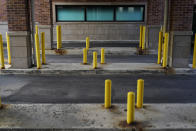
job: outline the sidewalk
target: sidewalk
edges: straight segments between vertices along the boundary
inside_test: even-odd
[[[138,54],[138,49],[135,47],[103,47],[105,50],[105,55],[108,56],[125,56],[134,55]],[[76,47],[74,48],[64,48],[59,51],[55,50],[46,50],[46,54],[53,54],[70,55],[83,55],[83,49],[82,47],[78,48],[80,47]],[[101,48],[102,47],[95,47],[93,48],[89,48],[88,55],[92,55],[95,50],[100,56]],[[153,50],[148,50],[147,54],[153,54],[153,55],[157,54],[157,52]]]
[[[39,69],[39,70],[35,67],[27,69],[15,69],[9,68],[4,70],[0,70],[0,74],[59,74],[63,75],[72,74],[137,74],[147,74],[160,73],[164,73],[165,71],[161,66],[153,63],[115,63],[101,64],[103,65],[98,64],[98,69],[93,69],[92,65],[84,65],[81,63],[51,63],[47,65],[42,65],[42,69]]]
[[[4,107],[0,112],[0,129],[13,130],[29,130],[41,130],[45,129],[54,130],[67,130],[71,131],[86,130],[130,130],[143,131],[141,130],[150,131],[196,131],[196,104],[146,104],[143,109],[135,109],[135,123],[131,125],[126,125],[126,104],[116,104],[110,109],[104,109],[103,105],[99,104],[12,104],[10,105],[4,105]]]

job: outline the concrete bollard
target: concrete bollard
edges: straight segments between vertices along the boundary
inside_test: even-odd
[[[10,39],[8,33],[6,32],[7,45],[7,49],[8,59],[8,64],[11,65],[11,57],[10,44]]]
[[[111,88],[112,84],[111,80],[107,79],[106,81],[105,79],[105,105],[104,105],[106,109],[109,108],[111,108]]]
[[[90,38],[88,37],[86,37],[86,46],[87,52],[89,50],[90,44]]]
[[[127,124],[130,124],[134,122],[135,116],[135,93],[133,92],[129,92],[127,98]]]
[[[193,58],[193,63],[192,68],[195,69],[196,67],[196,33],[195,35],[194,47]]]
[[[141,50],[142,46],[142,41],[143,31],[143,27],[144,26],[140,25],[140,40],[139,47]]]
[[[39,34],[38,29],[38,25],[36,25],[35,28],[35,34]]]
[[[163,67],[166,68],[167,67],[168,55],[168,47],[169,37],[169,33],[165,33],[164,47],[163,58]]]
[[[142,50],[146,49],[145,48],[145,43],[146,39],[145,41],[146,37],[146,26],[143,26],[142,35],[143,33],[142,38]]]
[[[161,64],[162,50],[162,44],[163,36],[163,32],[159,32],[159,38],[158,51],[158,57],[157,64]]]
[[[3,44],[2,35],[0,33],[0,57],[1,65],[1,69],[5,69],[4,58],[4,53]]]
[[[43,32],[41,32],[41,38],[42,52],[42,64],[46,64],[45,50],[45,33]]]
[[[101,48],[101,64],[105,64],[105,53],[104,48]]]
[[[83,50],[83,64],[87,64],[87,49],[85,47]]]
[[[137,82],[137,108],[143,108],[143,104],[144,90],[144,80],[143,79],[139,79]]]
[[[59,35],[60,39],[59,37],[60,41],[60,48],[62,48],[62,29],[60,24],[59,27]]]
[[[35,41],[36,53],[37,67],[37,69],[40,69],[41,68],[40,55],[39,42],[39,38],[38,34],[35,34]]]
[[[56,27],[57,40],[57,49],[58,49],[62,48],[60,46],[60,26],[58,24]]]
[[[0,96],[0,109],[2,106],[2,101]]]
[[[93,52],[93,68],[96,69],[97,67],[97,52]]]

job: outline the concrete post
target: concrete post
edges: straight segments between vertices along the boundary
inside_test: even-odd
[[[170,67],[179,68],[187,68],[190,63],[189,59],[191,54],[190,52],[191,50],[191,41],[192,33],[193,9],[194,1],[192,0],[187,1],[170,0],[168,3],[169,13],[167,26],[169,33],[170,31],[169,48],[168,53],[169,57],[168,59],[168,63]]]
[[[27,0],[7,0],[7,4],[8,30],[9,30],[8,34],[10,37],[11,56],[12,62],[12,68],[28,68],[32,66],[31,40],[30,32],[29,9],[29,4]]]

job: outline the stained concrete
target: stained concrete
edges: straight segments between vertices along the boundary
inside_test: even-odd
[[[86,74],[122,74],[120,73],[127,74],[146,74],[161,73],[165,73],[165,71],[161,66],[154,63],[114,63],[98,64],[98,68],[97,69],[93,69],[92,63],[90,63],[86,65],[82,64],[82,60],[81,63],[49,63],[45,65],[42,65],[42,68],[38,70],[36,67],[31,68],[27,69],[13,69],[8,67],[10,66],[6,66],[6,69],[2,70],[0,70],[0,74],[57,74],[61,75],[68,74],[79,74],[77,75]]]
[[[84,129],[93,130],[101,129],[108,130],[123,130],[121,129],[130,130],[135,130],[142,131],[140,130],[150,131],[154,130],[159,131],[169,131],[173,130],[184,131],[192,131],[196,130],[196,104],[146,104],[143,109],[136,109],[135,114],[135,123],[131,125],[126,124],[126,104],[114,104],[111,109],[104,109],[101,104],[51,104],[36,104],[31,105],[23,104],[16,105],[12,104],[10,105],[5,105],[3,109],[1,109],[0,114],[0,129],[18,129],[41,129],[74,130],[86,130]]]

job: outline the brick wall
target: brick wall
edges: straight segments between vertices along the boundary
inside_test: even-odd
[[[50,25],[52,21],[51,16],[52,18],[52,7],[51,9],[52,1],[50,0],[35,0],[35,21],[39,23],[37,24],[46,25]]]
[[[7,10],[8,16],[7,14],[8,20],[8,27],[9,31],[25,31],[29,30],[29,14],[28,10],[29,12],[28,3],[27,5],[28,1],[26,0],[7,0]]]
[[[192,29],[193,12],[193,10],[194,0],[171,0],[170,7],[170,21],[169,19],[170,26],[170,30],[173,31],[191,31]]]
[[[164,0],[148,0],[148,9],[147,20],[148,18],[147,24],[150,25],[158,25],[163,24],[164,14]]]
[[[147,0],[51,0],[54,2],[145,2],[149,0]]]
[[[0,22],[6,22],[7,20],[7,11],[6,8],[7,10],[6,5],[6,1],[8,0],[0,0]]]

